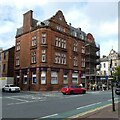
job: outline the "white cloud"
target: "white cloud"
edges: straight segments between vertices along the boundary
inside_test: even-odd
[[[14,27],[14,23],[13,23],[9,21],[4,23],[3,23],[0,28],[0,34],[3,34],[11,32],[11,29],[12,31]]]
[[[116,19],[115,21],[111,22],[108,21],[108,22],[101,23],[99,27],[99,31],[100,35],[105,36],[113,35],[117,35],[118,33],[118,20]]]

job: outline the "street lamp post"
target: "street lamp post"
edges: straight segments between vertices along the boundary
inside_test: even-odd
[[[115,111],[115,108],[114,97],[113,84],[113,80],[111,78],[111,84],[112,96],[112,110]],[[110,66],[111,76],[112,78],[112,58],[110,61]]]

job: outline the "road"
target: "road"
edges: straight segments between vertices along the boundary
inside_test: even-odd
[[[3,96],[1,97],[2,101],[2,112],[3,118],[32,118],[33,120],[37,120],[47,118],[69,118],[75,115],[100,107],[111,103],[111,91],[95,91],[91,92],[87,92],[86,94],[68,95],[63,95],[62,93],[58,92],[29,92],[11,93],[3,93]],[[118,99],[116,95],[115,94],[115,103]]]

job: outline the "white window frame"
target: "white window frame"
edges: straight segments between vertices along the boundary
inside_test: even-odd
[[[75,56],[73,59],[73,64],[74,66],[78,66],[78,57]]]
[[[64,74],[63,77],[63,84],[68,84],[68,74]]]
[[[64,49],[66,49],[66,40],[64,40]]]
[[[46,33],[42,33],[42,44],[46,44]]]
[[[81,49],[82,53],[85,53],[85,48],[86,47],[82,46],[82,51]]]
[[[20,57],[18,56],[16,56],[16,66],[20,65]]]
[[[56,37],[55,40],[55,46],[58,46],[59,41],[58,43],[58,37]]]
[[[31,53],[31,63],[36,63],[36,52],[35,51]]]
[[[33,36],[32,39],[32,46],[36,46],[37,45],[36,36]]]
[[[28,75],[24,74],[23,79],[23,84],[27,84],[28,80],[27,76]]]
[[[32,84],[36,84],[37,83],[37,79],[36,72],[34,73],[33,71],[32,76]],[[34,82],[34,77],[36,80],[36,82]]]
[[[16,49],[17,51],[20,50],[20,41],[16,43]]]
[[[58,38],[58,47],[61,47],[61,38]]]
[[[72,83],[74,84],[78,84],[78,73],[74,73],[76,72],[72,73]]]
[[[45,54],[46,52],[46,50],[44,48],[42,51],[42,54]]]
[[[59,54],[55,53],[55,63],[58,63],[58,55]]]
[[[55,71],[51,71],[51,84],[58,84],[58,73]]]
[[[46,62],[46,55],[44,54],[42,54],[41,59],[42,57],[42,62]]]
[[[41,71],[41,84],[46,84],[46,71]]]
[[[64,40],[62,38],[61,43],[61,47],[64,48]]]

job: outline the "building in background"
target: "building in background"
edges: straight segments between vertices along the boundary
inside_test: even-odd
[[[4,50],[1,50],[0,55],[0,80],[2,80],[2,86],[8,83],[9,83],[13,84],[14,82],[14,56],[15,46],[8,49]]]
[[[91,41],[89,41],[89,36],[92,36],[92,34],[85,35],[87,34],[81,30],[81,28],[75,28],[71,26],[71,24],[68,25],[63,14],[60,10],[53,16],[51,18],[41,22],[33,18],[33,12],[34,11],[30,10],[23,15],[23,25],[21,28],[17,29],[16,37],[15,54],[15,84],[19,85],[23,90],[52,90],[59,89],[64,85],[68,85],[79,84],[83,81],[85,85],[85,71],[86,73],[85,66],[86,68],[85,62],[86,56],[85,52],[86,46],[85,48],[86,42],[91,45]],[[95,41],[93,41],[94,46],[95,48],[94,52],[98,52],[97,51]],[[96,53],[95,53],[94,57],[96,60]],[[94,64],[95,65],[96,65],[96,61],[95,59]]]
[[[100,69],[97,73],[99,77],[100,75],[100,79],[102,83],[106,83],[106,84],[110,83],[111,76],[110,67],[110,62],[112,58],[112,67],[113,69],[112,70],[114,71],[114,68],[118,66],[120,66],[120,54],[114,50],[112,48],[108,56],[105,56],[105,55],[101,58],[100,59]]]
[[[3,50],[2,53],[2,59],[1,57],[2,61],[2,70],[1,74],[2,72],[2,77],[14,77],[14,54],[15,46],[10,48],[6,50]]]

